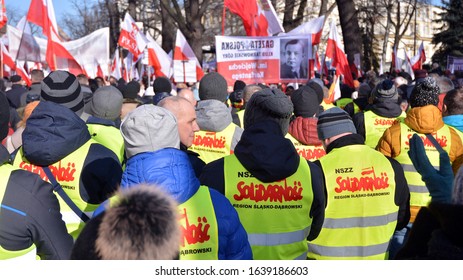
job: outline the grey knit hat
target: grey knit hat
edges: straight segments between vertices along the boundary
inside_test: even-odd
[[[396,86],[395,86],[393,81],[389,79],[385,79],[380,83],[376,86],[373,94],[374,98],[375,101],[379,101],[382,102],[391,100],[392,101],[397,101],[398,99],[398,92]]]
[[[419,81],[418,81],[412,90],[410,97],[409,103],[412,108],[417,107],[421,107],[429,105],[433,105],[437,106],[439,102],[439,97],[440,91],[439,87],[433,77],[426,77]]]
[[[303,86],[295,90],[291,95],[291,100],[293,104],[294,108],[294,115],[304,117],[312,117],[319,112],[321,102],[318,97],[316,92],[309,86]]]
[[[283,135],[286,135],[288,131],[290,118],[293,112],[293,105],[290,99],[282,92],[278,89],[273,89],[267,88],[254,93],[248,103],[247,102],[244,118],[244,128],[251,126],[259,121],[272,120],[276,122],[280,125]]]
[[[356,129],[351,118],[347,112],[340,108],[336,107],[333,107],[321,113],[318,117],[317,127],[318,137],[321,140],[327,139],[337,135],[349,132],[353,133],[357,133]]]
[[[199,96],[200,100],[204,100],[213,99],[218,100],[224,103],[228,98],[228,86],[226,81],[224,77],[220,74],[216,72],[210,72],[203,77],[200,81],[199,90]]]
[[[42,80],[41,85],[41,100],[50,101],[64,106],[72,110],[79,116],[83,113],[84,107],[83,93],[81,91],[81,87],[75,75],[67,71],[61,70],[57,70],[52,72],[46,77]]]
[[[92,98],[90,102],[90,114],[95,117],[108,120],[115,121],[120,117],[123,100],[122,94],[116,87],[112,86],[104,86],[97,89],[94,93]]]
[[[129,113],[124,119],[121,125],[121,131],[124,141],[127,158],[129,158],[139,153],[156,151],[160,149],[169,147],[178,149],[180,146],[180,141],[178,132],[177,121],[174,115],[167,109],[150,104],[146,104],[138,107]]]

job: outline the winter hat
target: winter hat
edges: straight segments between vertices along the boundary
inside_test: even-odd
[[[358,98],[368,98],[370,96],[371,92],[371,87],[366,83],[361,83],[358,89]]]
[[[17,75],[12,75],[14,76],[11,76],[10,80],[12,83],[16,83],[22,80],[21,76]]]
[[[138,94],[139,90],[135,86],[131,86],[127,87],[127,85],[118,85],[116,88],[122,93],[123,99],[123,103],[135,103],[142,104],[142,102]]]
[[[180,145],[180,142],[177,125],[177,121],[174,115],[166,109],[150,104],[146,104],[138,107],[129,113],[122,122],[120,130],[124,140],[127,159],[139,153],[156,151],[160,149],[170,147],[179,149]]]
[[[83,113],[84,108],[84,104],[83,95],[81,91],[81,87],[75,75],[69,72],[62,70],[57,70],[52,72],[42,80],[41,85],[41,100],[50,101],[64,106],[72,110],[79,116]]]
[[[423,79],[427,77],[428,75],[427,71],[423,69],[419,69],[414,71],[415,80]]]
[[[171,96],[173,95],[168,92],[159,92],[155,94],[153,98],[153,104],[156,105],[163,99],[167,97]]]
[[[90,114],[98,118],[114,121],[120,117],[123,100],[122,94],[116,87],[112,86],[104,86],[97,89],[93,95],[93,97],[90,102]]]
[[[320,140],[324,140],[340,134],[349,132],[353,133],[357,133],[356,129],[351,118],[347,112],[340,108],[336,107],[333,107],[319,114],[318,118],[317,127],[318,137]]]
[[[76,240],[71,253],[71,259],[76,260],[167,260],[178,259],[181,237],[177,205],[174,199],[158,185],[139,184],[126,189],[120,189],[115,195],[116,199],[105,211],[88,222]]]
[[[266,120],[272,120],[276,122],[280,125],[283,135],[286,135],[288,130],[290,118],[293,112],[293,105],[291,101],[284,93],[277,89],[272,89],[266,88],[254,93],[247,104],[244,116],[244,128],[251,126],[258,122]]]
[[[396,86],[395,86],[393,81],[389,79],[385,79],[375,87],[374,93],[374,100],[377,101],[382,102],[391,100],[392,101],[397,101],[398,99],[398,92]]]
[[[8,101],[5,95],[1,91],[0,93],[0,141],[1,141],[6,137],[7,137],[9,129],[9,124],[10,114],[9,105]]]
[[[135,98],[139,97],[140,87],[141,89],[140,83],[136,81],[131,81],[125,85],[127,92],[133,97],[131,98]]]
[[[246,83],[240,80],[236,80],[234,84],[233,91],[242,91],[246,85]]]
[[[213,99],[218,100],[222,102],[226,101],[228,97],[227,83],[224,77],[220,74],[216,72],[210,72],[203,77],[200,81],[199,90],[199,96],[200,100],[204,100]]]
[[[167,77],[157,77],[153,82],[153,89],[155,93],[165,92],[170,93],[172,90],[172,85],[169,79],[165,78]]]
[[[291,100],[293,104],[294,110],[294,115],[304,117],[312,117],[319,112],[319,106],[321,102],[318,97],[315,91],[309,86],[303,86],[291,93]]]
[[[323,88],[324,88],[323,82],[319,79],[315,79],[312,79],[307,82],[307,86],[309,87],[315,92],[318,99],[319,105],[323,100],[324,96],[324,92]]]
[[[433,105],[437,106],[439,102],[439,97],[440,91],[439,87],[436,82],[432,77],[427,77],[422,80],[417,82],[413,88],[409,100],[410,105],[412,108],[417,107],[421,107],[429,105]]]

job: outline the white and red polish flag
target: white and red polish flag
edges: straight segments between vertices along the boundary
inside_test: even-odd
[[[22,65],[18,64],[16,64],[9,52],[3,43],[0,43],[1,45],[0,58],[2,63],[8,66],[11,70],[16,72],[17,75],[21,76],[21,77],[26,83],[29,87],[31,85],[31,81],[28,74],[27,73]]]
[[[46,60],[51,70],[53,71],[57,69],[65,69],[76,75],[83,73],[82,68],[77,61],[62,44],[62,40],[59,35],[53,5],[51,0],[31,0],[29,10],[27,16],[28,21],[42,27],[43,33],[47,38],[47,43]]]
[[[331,65],[336,68],[336,75],[343,75],[343,82],[350,87],[355,88],[352,75],[348,61],[345,53],[341,47],[340,41],[338,35],[335,22],[331,22],[330,31],[326,49],[326,57],[331,59]]]
[[[421,42],[418,52],[412,59],[411,57],[411,62],[410,60],[413,70],[415,70],[422,69],[422,65],[426,60],[426,56],[423,42]]]
[[[415,78],[413,68],[411,64],[410,58],[409,58],[406,50],[404,48],[405,60],[405,72],[407,72],[411,77],[413,81]]]
[[[232,13],[238,15],[242,19],[246,32],[247,36],[270,36],[284,31],[283,27],[275,11],[273,6],[269,0],[224,0],[224,7],[228,8]]]
[[[120,79],[122,76],[121,68],[122,66],[121,60],[118,47],[116,48],[112,61],[110,71],[110,75],[117,79]]]
[[[148,65],[153,66],[154,70],[154,74],[157,78],[163,76],[169,78],[172,76],[172,58],[163,50],[161,46],[159,46],[152,37],[147,34],[147,38],[149,42],[147,46],[148,52]]]
[[[135,61],[142,54],[145,48],[148,41],[144,34],[140,30],[131,16],[127,12],[121,25],[121,30],[120,35],[118,41],[119,46],[126,49],[133,54]]]
[[[401,70],[402,62],[400,58],[399,58],[397,53],[397,49],[395,46],[392,52],[392,66],[393,70],[400,72]]]
[[[6,9],[5,4],[5,0],[0,0],[1,7],[0,14],[0,29],[4,27],[2,26],[5,26],[8,20],[7,19]]]
[[[294,35],[311,34],[312,38],[312,45],[317,45],[320,43],[324,25],[325,21],[325,17],[323,14],[323,16],[313,19],[307,22],[302,24],[294,29],[288,32],[287,34]]]
[[[176,41],[175,46],[173,58],[173,66],[174,74],[173,72],[175,82],[196,82],[200,80],[204,75],[201,65],[198,60],[191,47],[188,43],[185,37],[181,31],[177,29]]]

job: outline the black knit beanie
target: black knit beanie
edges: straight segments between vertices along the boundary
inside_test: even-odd
[[[170,80],[164,77],[157,77],[153,82],[153,89],[155,93],[166,92],[170,93],[172,90],[172,85],[170,81]]]
[[[409,102],[412,108],[417,107],[421,107],[429,105],[433,105],[437,106],[439,102],[439,98],[438,98],[440,91],[439,87],[433,77],[425,77],[420,81],[416,83],[412,90]]]
[[[291,95],[291,100],[293,104],[294,108],[294,115],[303,117],[307,118],[308,117],[312,117],[319,112],[319,108],[320,102],[316,93],[310,86],[303,86],[295,90]]]
[[[244,117],[244,128],[251,126],[258,122],[266,120],[272,120],[276,122],[280,125],[283,135],[287,135],[290,118],[293,112],[293,105],[290,99],[282,92],[278,89],[272,89],[268,88],[255,92],[247,104]]]
[[[203,77],[200,81],[199,90],[199,96],[200,100],[205,100],[214,99],[219,101],[224,102],[228,99],[228,87],[227,83],[225,79],[222,75],[217,72],[210,72]]]

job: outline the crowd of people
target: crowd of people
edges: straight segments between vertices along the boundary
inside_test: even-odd
[[[31,72],[32,85],[27,88],[21,77],[16,75],[0,80],[0,259],[120,260],[124,259],[203,260],[334,260],[463,259],[462,224],[458,219],[463,207],[463,182],[463,85],[454,73],[422,69],[416,71],[414,80],[406,72],[390,72],[379,75],[372,70],[355,79],[355,89],[342,83],[340,100],[329,102],[330,77],[315,77],[296,84],[248,84],[238,80],[231,86],[219,72],[209,72],[197,83],[175,83],[164,77],[127,81],[123,79],[77,76],[61,69],[45,74],[41,69]]]

